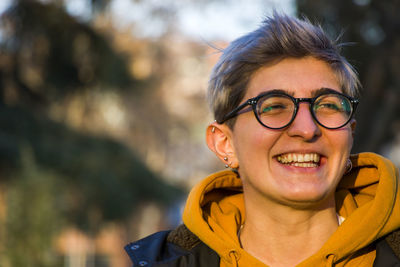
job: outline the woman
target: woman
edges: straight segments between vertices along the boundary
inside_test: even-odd
[[[356,122],[353,116],[357,106],[358,77],[352,67],[339,53],[339,46],[327,38],[322,29],[306,21],[277,14],[264,21],[260,28],[232,42],[224,51],[211,76],[208,92],[210,105],[216,120],[207,127],[206,136],[208,146],[231,170],[220,172],[207,177],[190,192],[183,215],[183,225],[172,231],[160,232],[125,247],[134,262],[134,266],[374,266],[400,266],[400,244],[400,200],[398,171],[390,161],[372,153],[365,153],[350,156]]]

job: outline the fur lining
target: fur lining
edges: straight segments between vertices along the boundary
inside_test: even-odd
[[[400,259],[400,229],[397,230],[388,235],[385,239],[388,244],[391,248],[397,257]]]
[[[182,248],[188,250],[190,250],[200,243],[200,242],[199,238],[195,235],[183,224],[182,224],[170,232],[167,237],[167,241],[177,245]]]

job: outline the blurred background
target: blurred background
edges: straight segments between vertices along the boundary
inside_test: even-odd
[[[212,121],[205,99],[208,76],[219,55],[217,48],[222,48],[235,38],[256,28],[273,9],[293,15],[305,15],[313,21],[320,22],[333,37],[342,34],[342,41],[351,43],[344,50],[344,54],[359,72],[363,86],[361,102],[357,116],[358,123],[353,152],[374,151],[389,157],[399,166],[400,160],[400,0],[338,0],[334,1],[288,0],[82,0],[0,0],[0,266],[66,266],[71,267],[102,266],[130,266],[122,247],[127,243],[158,230],[170,228],[180,223],[180,215],[187,193],[194,184],[212,172],[224,168],[206,148],[204,135],[207,124]]]

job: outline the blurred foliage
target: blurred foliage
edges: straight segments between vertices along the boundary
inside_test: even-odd
[[[24,146],[31,148],[36,163],[43,168],[54,171],[66,180],[63,188],[71,195],[67,211],[70,222],[87,229],[90,218],[89,211],[98,212],[101,220],[113,220],[126,218],[132,211],[134,207],[142,201],[154,199],[164,203],[174,198],[174,195],[179,195],[180,191],[161,181],[155,174],[151,173],[135,155],[125,146],[111,139],[85,135],[44,117],[29,113],[22,109],[13,107],[2,107],[0,111],[0,122],[2,126],[3,142],[7,145],[0,149],[2,153],[2,162],[9,161],[3,165],[9,167],[10,174],[14,170],[25,170],[20,161],[22,157],[21,150]]]
[[[62,7],[53,3],[45,4],[35,1],[19,0],[2,16],[3,39],[1,45],[2,54],[0,53],[2,86],[0,88],[2,97],[1,102],[12,103],[41,105],[65,96],[75,90],[82,90],[100,84],[106,89],[108,85],[117,88],[124,88],[133,83],[132,79],[127,70],[124,55],[117,54],[110,45],[106,38],[87,25],[77,21],[66,13]]]
[[[63,120],[55,120],[49,113],[56,103],[62,103],[80,92],[98,90],[139,92],[156,81],[157,77],[150,77],[146,80],[138,80],[132,77],[125,55],[115,50],[110,41],[110,37],[100,33],[88,24],[83,23],[68,15],[58,1],[47,3],[29,0],[16,1],[1,17],[0,64],[0,182],[4,201],[5,214],[0,217],[1,232],[5,238],[0,238],[0,264],[11,266],[56,266],[59,260],[53,252],[53,238],[65,225],[78,227],[91,236],[95,235],[104,223],[112,221],[126,222],[140,204],[150,200],[166,207],[182,196],[183,190],[167,183],[149,169],[137,155],[122,142],[110,137],[92,134],[73,128]],[[96,8],[101,9],[101,1],[96,1]]]
[[[5,248],[0,251],[0,266],[61,266],[61,259],[54,250],[53,243],[53,236],[58,233],[65,224],[63,213],[66,209],[63,188],[65,188],[65,181],[57,174],[44,171],[38,168],[34,160],[30,147],[22,147],[21,152],[20,171],[17,178],[9,182],[3,193],[6,197],[7,203],[7,215],[1,223],[5,226],[2,235],[2,244]]]
[[[344,54],[356,68],[359,73],[363,87],[361,101],[356,117],[357,121],[357,126],[354,147],[354,152],[367,151],[381,152],[383,146],[391,143],[400,130],[400,6],[400,1],[396,0],[355,0],[351,1],[343,0],[332,1],[328,0],[315,1],[309,0],[297,0],[299,14],[304,14],[311,19],[321,22],[324,28],[328,29],[332,36],[338,36],[344,30],[341,40],[345,42],[355,42],[351,45],[344,48]]]

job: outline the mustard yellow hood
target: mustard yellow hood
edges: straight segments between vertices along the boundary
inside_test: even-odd
[[[363,153],[350,156],[354,167],[349,174],[343,177],[337,189],[336,198],[337,212],[346,219],[337,230],[318,252],[297,266],[319,266],[330,265],[327,261],[342,265],[354,257],[354,252],[364,249],[374,241],[400,227],[400,204],[399,177],[398,170],[390,161],[378,155],[371,153]],[[221,266],[237,265],[241,266],[266,266],[240,247],[236,232],[245,219],[242,185],[241,181],[233,171],[222,171],[209,176],[192,189],[188,198],[183,215],[183,221],[187,227],[212,249],[218,253],[221,258]],[[360,261],[361,266],[368,266]]]

